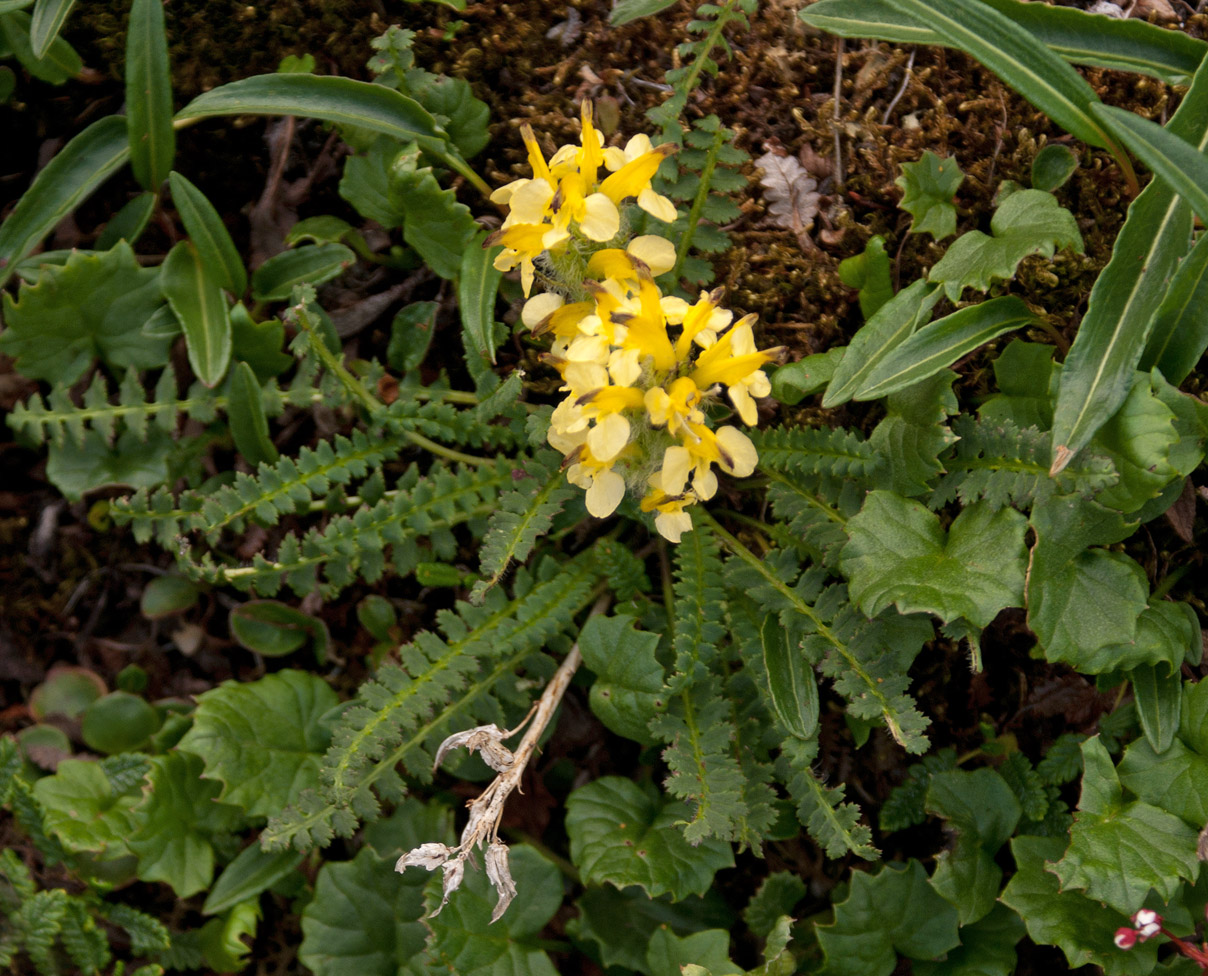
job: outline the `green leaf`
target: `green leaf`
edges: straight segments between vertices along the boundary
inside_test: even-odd
[[[1004,333],[1031,324],[1037,320],[1022,300],[1014,297],[1000,297],[964,308],[924,326],[887,354],[865,378],[854,399],[875,399],[898,391],[937,374],[964,356]]]
[[[1200,867],[1196,854],[1196,831],[1171,814],[1141,800],[1124,803],[1118,777],[1106,749],[1096,736],[1082,744],[1084,768],[1082,792],[1068,851],[1053,869],[1064,888],[1084,889],[1088,898],[1102,901],[1127,916],[1141,908],[1151,887],[1164,902],[1170,902],[1180,888],[1180,878],[1194,884]]]
[[[1085,547],[1115,543],[1132,534],[1136,525],[1098,504],[1073,496],[1058,496],[1034,505],[1030,522],[1036,535],[1029,569],[1027,592],[1028,624],[1040,640],[1047,660],[1067,662],[1083,671],[1096,672],[1110,662],[1097,654],[1102,649],[1133,642],[1138,632],[1138,619],[1147,606],[1147,582],[1142,568],[1126,554]]]
[[[509,866],[517,891],[515,900],[499,921],[491,924],[490,919],[497,899],[484,871],[468,870],[463,883],[439,915],[428,920],[433,936],[428,950],[443,969],[464,976],[556,976],[556,971],[538,936],[560,906],[563,898],[562,878],[555,866],[527,845],[515,845],[510,849]],[[428,904],[432,909],[439,903],[440,879],[434,877],[427,886]]]
[[[479,233],[466,243],[458,273],[458,298],[463,334],[468,344],[491,362],[495,363],[495,301],[502,273],[493,267],[493,259],[500,249],[484,249],[482,243],[486,237],[485,233]]]
[[[729,932],[723,929],[711,929],[695,933],[682,938],[677,936],[665,925],[654,932],[648,944],[646,955],[647,973],[651,976],[681,976],[684,967],[703,966],[711,976],[743,976],[743,971],[734,965],[730,958],[729,944],[730,938]]]
[[[258,844],[253,843],[244,849],[226,866],[209,892],[202,909],[204,914],[217,914],[258,895],[292,873],[299,866],[305,855],[300,852],[288,851],[269,853],[262,851]]]
[[[1051,346],[1017,340],[1010,343],[994,362],[996,384],[1001,392],[988,398],[977,411],[983,421],[1010,421],[1020,428],[1035,427],[1045,431],[1051,426],[1053,401],[1060,377],[1060,368],[1055,366],[1052,360],[1055,349]]]
[[[402,157],[403,161],[410,160],[410,168],[396,161],[390,176],[391,200],[397,200],[403,215],[403,238],[424,260],[430,269],[445,279],[456,281],[479,229],[467,206],[457,201],[454,191],[440,187],[431,168],[414,168],[414,157]],[[494,293],[485,294],[490,282],[488,276],[471,293],[481,304],[489,301],[493,308]]]
[[[1159,755],[1145,738],[1134,740],[1127,748],[1117,770],[1121,785],[1142,800],[1178,817],[1186,824],[1199,828],[1208,822],[1208,757],[1190,747],[1177,737],[1170,747]]]
[[[957,401],[951,387],[957,375],[948,369],[932,377],[890,395],[886,402],[887,416],[878,424],[868,442],[868,447],[878,463],[869,482],[876,487],[889,489],[904,495],[917,495],[929,490],[931,481],[945,470],[940,459],[957,437],[947,424],[947,417],[957,412]]]
[[[172,437],[162,431],[153,431],[143,440],[132,430],[123,431],[111,448],[96,430],[87,430],[81,443],[51,444],[46,470],[48,478],[69,501],[79,501],[86,492],[109,486],[124,486],[149,489],[163,484],[168,478],[168,457],[173,445]]]
[[[213,835],[230,830],[239,819],[239,809],[216,801],[220,785],[202,778],[202,759],[185,752],[174,751],[161,756],[152,757],[149,787],[143,802],[134,812],[139,825],[129,840],[129,847],[139,857],[138,876],[143,881],[164,881],[170,885],[178,897],[185,898],[208,887],[212,879],[214,864]]]
[[[766,877],[743,911],[743,918],[753,934],[760,938],[765,938],[773,931],[781,917],[791,915],[796,906],[806,894],[807,886],[803,880],[789,871],[774,871]]]
[[[1208,756],[1208,683],[1198,682],[1184,685],[1185,702],[1181,714],[1179,738],[1200,755]]]
[[[916,860],[904,865],[887,864],[877,875],[854,871],[848,898],[834,906],[835,918],[833,925],[816,927],[818,940],[826,957],[826,971],[837,976],[888,976],[896,967],[898,954],[917,960],[936,959],[959,944],[957,913],[929,886],[925,871]]]
[[[890,274],[891,264],[889,256],[885,249],[885,239],[878,234],[870,238],[862,252],[840,262],[838,268],[838,274],[845,285],[859,290],[859,300],[862,314],[867,321],[883,305],[893,297],[894,291]]]
[[[1022,812],[1020,805],[1009,785],[996,770],[983,768],[968,772],[957,770],[936,773],[931,778],[925,801],[926,810],[949,821],[949,829],[957,832],[956,844],[939,855],[930,885],[955,908],[962,927],[985,918],[993,908],[1001,886],[1002,871],[993,857],[1014,831]]]
[[[618,27],[635,20],[662,12],[675,4],[678,0],[617,0],[609,16],[609,24],[613,27]]]
[[[1068,146],[1053,143],[1045,146],[1034,157],[1031,170],[1031,182],[1034,189],[1050,192],[1054,191],[1066,183],[1078,167],[1078,157]]]
[[[1083,447],[1125,400],[1132,386],[1133,372],[1155,327],[1165,332],[1153,340],[1165,344],[1170,338],[1171,321],[1161,319],[1168,293],[1174,293],[1170,278],[1189,247],[1192,217],[1187,204],[1165,179],[1155,179],[1129,207],[1128,217],[1115,243],[1109,264],[1094,282],[1087,311],[1065,363],[1054,421],[1054,471],[1060,470]],[[1169,124],[1169,135],[1195,143],[1201,153],[1208,145],[1208,71],[1200,71]]]
[[[124,852],[126,839],[131,835],[134,819],[132,811],[143,797],[140,780],[117,786],[106,774],[104,764],[93,761],[65,759],[59,763],[54,775],[41,778],[34,784],[33,793],[43,812],[45,829],[69,850],[79,852]]]
[[[105,225],[95,244],[95,250],[102,251],[109,250],[122,239],[133,245],[141,236],[155,210],[158,201],[157,194],[150,192],[144,192],[133,198],[118,211]]]
[[[36,55],[32,42],[33,21],[31,17],[22,10],[11,10],[0,15],[0,38],[11,53],[32,76],[52,84],[60,84],[80,74],[83,68],[82,61],[74,49],[61,37],[53,36],[44,56]]]
[[[251,281],[253,297],[256,301],[280,301],[289,299],[295,286],[302,284],[317,286],[338,277],[356,261],[355,253],[345,245],[328,243],[306,246],[283,252],[268,259],[252,273]]]
[[[7,292],[2,299],[6,329],[0,336],[0,350],[17,359],[17,368],[24,376],[64,386],[75,383],[98,356],[113,370],[154,368],[163,365],[167,357],[168,341],[147,341],[140,328],[162,303],[156,270],[140,268],[130,245],[120,241],[112,250],[98,253],[74,253],[63,266],[47,266],[35,285],[23,284],[15,299]]]
[[[1134,19],[1117,19],[1088,13],[1080,9],[1039,5],[1015,0],[984,0],[987,5],[1001,12],[1058,55],[1074,63],[1149,74],[1169,84],[1186,85],[1208,51],[1204,42],[1177,31],[1172,31]],[[868,37],[908,44],[944,44],[945,40],[888,0],[821,0],[798,13],[803,21],[845,37]]]
[[[1017,869],[1000,899],[1022,917],[1032,940],[1039,944],[1055,945],[1062,950],[1071,969],[1090,964],[1102,966],[1107,976],[1148,976],[1155,966],[1157,950],[1155,942],[1140,943],[1128,952],[1118,951],[1112,939],[1124,920],[1120,912],[1071,890],[1063,890],[1062,884],[1048,867],[1066,851],[1065,838],[1021,836],[1012,839],[1011,847]]]
[[[1208,315],[1202,314],[1208,299],[1208,235],[1201,235],[1189,254],[1180,262],[1172,277],[1166,294],[1154,315],[1148,341],[1137,365],[1146,372],[1156,367],[1171,384],[1180,385],[1190,374],[1208,348]]]
[[[9,216],[0,225],[0,285],[4,284],[15,270],[16,264],[30,254],[42,239],[65,217],[126,162],[129,150],[125,118],[120,116],[108,116],[95,122],[68,142],[38,174]],[[0,28],[5,24],[6,17],[0,17]]]
[[[131,154],[131,165],[136,179],[146,190],[157,191],[171,171],[175,152],[175,134],[172,117],[173,112],[171,78],[162,4],[162,0],[134,0],[130,10],[125,61],[126,104]]]
[[[153,578],[144,589],[140,601],[140,613],[149,619],[158,619],[187,610],[196,605],[201,589],[196,583],[178,575],[165,575]]]
[[[934,31],[947,43],[958,48],[977,60],[1056,123],[1086,144],[1106,148],[1120,159],[1122,155],[1111,133],[1091,111],[1100,102],[1091,86],[1061,58],[1044,46],[1037,44],[1029,32],[998,11],[972,0],[896,0],[900,8]]]
[[[958,301],[966,286],[986,291],[995,280],[1011,279],[1023,258],[1036,253],[1050,259],[1059,247],[1069,247],[1081,254],[1084,247],[1074,215],[1060,205],[1052,194],[1032,189],[1023,189],[1011,194],[997,208],[991,220],[991,237],[978,230],[968,231],[953,242],[944,256],[930,270],[927,280],[942,284],[949,301]],[[911,3],[919,3],[923,0],[904,0]],[[962,4],[976,0],[959,0]]]
[[[1097,674],[1115,671],[1130,671],[1136,668],[1161,666],[1164,671],[1179,670],[1189,649],[1200,647],[1198,622],[1192,609],[1182,602],[1158,601],[1142,610],[1136,620],[1136,631],[1132,640],[1117,641],[1097,647],[1079,647],[1077,654],[1070,657],[1046,654],[1047,659],[1069,663],[1084,673]]]
[[[436,302],[427,301],[410,303],[397,312],[391,324],[391,335],[387,352],[387,361],[391,368],[405,373],[418,367],[426,356],[436,329],[436,318],[439,306]]]
[[[58,36],[76,0],[36,0],[30,24],[30,43],[34,57],[42,60],[47,54],[51,44]]]
[[[205,963],[215,972],[230,973],[240,971],[246,967],[261,916],[257,900],[248,900],[231,907],[222,917],[209,920],[199,929],[199,942]]]
[[[1025,929],[1023,921],[1016,912],[1002,904],[996,904],[991,912],[975,924],[962,926],[960,932],[961,946],[947,952],[945,960],[937,962],[917,961],[912,962],[912,976],[1012,976],[1016,971],[1016,945],[1023,936]]]
[[[895,180],[896,185],[904,191],[899,206],[913,216],[910,233],[928,233],[938,242],[956,232],[956,210],[952,200],[965,176],[954,158],[942,158],[927,150],[918,162],[905,162],[901,164],[902,175]]]
[[[789,733],[803,740],[809,741],[817,738],[820,714],[820,708],[816,677],[810,662],[797,641],[792,639],[777,615],[769,615],[764,618],[760,631],[764,662],[770,694],[777,717]]]
[[[929,319],[931,311],[942,295],[940,289],[920,280],[913,283],[884,304],[855,335],[842,360],[837,366],[822,402],[824,409],[837,406],[852,398],[871,372],[885,356]]]
[[[874,616],[893,603],[903,614],[920,611],[934,613],[946,622],[962,617],[984,628],[1005,607],[1022,605],[1026,554],[1024,543],[1027,520],[1011,508],[995,510],[982,501],[963,510],[945,534],[937,516],[918,503],[879,489],[869,494],[860,513],[848,521],[849,540],[840,557],[840,565],[849,582],[851,597],[867,615]]]
[[[162,718],[153,706],[141,697],[119,690],[106,695],[89,705],[81,716],[81,738],[90,749],[108,755],[145,747],[148,739],[161,727]]]
[[[254,467],[262,463],[272,464],[277,461],[279,454],[270,437],[262,390],[253,370],[246,362],[237,362],[231,375],[228,396],[228,416],[231,433],[237,449],[243,458]]]
[[[472,86],[464,79],[437,74],[422,90],[411,93],[439,122],[451,141],[463,158],[469,159],[478,154],[490,141],[489,127],[490,109],[487,104],[474,96]],[[464,0],[456,0],[463,5],[458,9],[464,9]]]
[[[231,610],[229,618],[230,633],[247,649],[268,657],[278,657],[288,655],[311,641],[317,661],[321,663],[325,660],[330,640],[326,625],[320,619],[273,600],[256,600],[247,602]]]
[[[655,741],[648,729],[651,717],[666,708],[664,670],[654,654],[660,640],[657,635],[634,629],[634,618],[620,614],[611,617],[595,616],[588,620],[579,636],[579,646],[585,663],[597,676],[590,693],[591,709],[608,729],[617,734],[647,745]]]
[[[199,696],[193,724],[178,746],[204,760],[205,776],[222,784],[222,802],[241,806],[251,818],[276,816],[304,790],[317,787],[320,762],[330,740],[330,729],[319,720],[339,702],[336,695],[320,677],[297,670],[285,670],[250,683],[227,682]]]
[[[242,260],[219,214],[202,191],[180,173],[173,171],[167,175],[174,204],[209,276],[223,288],[237,296],[242,295],[247,287],[247,277]]]
[[[229,366],[232,342],[228,306],[219,285],[208,275],[196,247],[190,241],[180,241],[171,250],[161,266],[160,285],[162,292],[180,323],[185,335],[190,366],[203,385],[212,388],[222,380]]]
[[[629,780],[610,775],[573,791],[567,802],[566,828],[570,838],[571,858],[581,872],[585,883],[610,883],[620,888],[639,884],[652,899],[668,892],[676,899],[708,891],[717,870],[734,865],[730,845],[712,838],[690,847],[677,824],[689,814],[685,803],[660,801],[652,791]]]
[[[1130,675],[1138,717],[1147,740],[1156,753],[1160,754],[1170,748],[1178,728],[1182,703],[1182,679],[1179,667],[1183,661],[1179,661],[1173,668],[1162,668],[1152,665],[1144,665],[1133,669]]]
[[[790,406],[799,403],[804,397],[824,389],[830,384],[836,371],[846,352],[846,347],[836,347],[823,353],[806,356],[797,362],[787,364],[776,369],[771,376],[772,396],[779,402]]]
[[[262,384],[266,383],[290,368],[294,363],[293,357],[282,352],[285,341],[284,324],[276,317],[259,322],[255,321],[242,303],[237,302],[230,310],[230,318],[232,329],[232,359],[248,362],[258,382]]]

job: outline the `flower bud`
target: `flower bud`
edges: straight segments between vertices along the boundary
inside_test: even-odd
[[[1122,950],[1129,950],[1137,943],[1137,934],[1134,929],[1127,927],[1121,927],[1116,932],[1114,938],[1114,942],[1117,947]]]

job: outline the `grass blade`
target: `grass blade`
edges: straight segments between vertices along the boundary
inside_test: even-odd
[[[1137,368],[1146,371],[1157,367],[1168,381],[1177,386],[1190,374],[1208,347],[1208,315],[1203,314],[1208,307],[1208,235],[1203,235],[1178,267],[1165,297],[1154,318],[1149,339]]]
[[[10,277],[19,261],[30,254],[46,234],[126,162],[129,154],[126,121],[122,116],[108,116],[95,122],[72,139],[35,178],[10,215],[0,226],[0,286]]]
[[[161,0],[134,0],[131,10],[127,37],[125,85],[132,168],[136,178],[146,190],[157,191],[172,169],[175,152],[175,135],[172,119],[173,107],[168,53]]]
[[[1131,380],[1178,262],[1186,253],[1191,238],[1192,220],[1189,207],[1167,180],[1154,179],[1130,207],[1126,221],[1116,241],[1109,264],[1099,276],[1091,292],[1087,311],[1066,361],[1054,413],[1052,474],[1059,473],[1124,401],[1131,386]],[[1208,160],[1202,154],[1208,147],[1208,70],[1202,70],[1166,129],[1145,123],[1198,159],[1208,179]],[[1121,112],[1127,120],[1142,121],[1131,113]],[[1110,110],[1104,118],[1114,120],[1116,110]],[[1124,127],[1120,134],[1129,142]]]
[[[43,57],[35,55],[30,38],[31,16],[23,10],[11,9],[0,14],[0,50],[7,46],[6,54],[12,54],[34,77],[52,84],[60,84],[79,74],[83,68],[82,60],[69,43],[60,37],[53,37]]]
[[[30,26],[30,43],[34,56],[39,59],[44,58],[48,52],[52,43],[56,39],[76,0],[36,0]]]
[[[171,172],[168,177],[173,202],[188,233],[195,245],[203,265],[219,285],[237,296],[242,295],[247,287],[247,276],[243,261],[220,216],[208,199],[193,183],[177,172]]]

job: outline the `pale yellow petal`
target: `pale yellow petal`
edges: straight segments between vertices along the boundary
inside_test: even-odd
[[[601,470],[596,474],[591,486],[587,491],[585,500],[588,512],[595,517],[603,518],[612,514],[624,496],[625,490],[625,479],[613,470]]]
[[[750,439],[735,427],[723,427],[716,432],[717,441],[732,463],[724,466],[729,473],[739,477],[746,477],[753,473],[758,462],[758,454]]]
[[[660,534],[669,541],[673,543],[680,543],[683,533],[693,530],[691,516],[685,511],[678,512],[660,512],[655,518],[655,525]]]
[[[676,250],[672,242],[658,235],[643,235],[632,239],[625,249],[630,253],[645,263],[655,277],[673,269],[676,259]]]
[[[624,150],[624,156],[627,161],[631,161],[653,151],[653,145],[649,137],[643,133],[639,133],[628,140]]]
[[[676,445],[665,449],[660,481],[660,488],[669,495],[677,495],[682,493],[686,484],[691,466],[691,457],[689,451],[684,447]]]
[[[671,223],[676,219],[677,210],[673,202],[668,198],[657,193],[651,188],[647,187],[641,190],[637,197],[638,206],[655,218],[666,223]]]
[[[731,401],[743,422],[749,426],[755,426],[758,418],[756,405],[750,395],[745,384],[735,384],[729,388],[728,394]]]
[[[609,362],[609,372],[616,384],[622,386],[630,386],[641,376],[641,368],[639,362],[639,354],[637,350],[617,350],[612,353]]]
[[[694,493],[702,500],[707,500],[713,497],[717,490],[718,484],[716,475],[708,464],[699,465],[695,470],[692,481]]]
[[[691,307],[684,299],[674,296],[665,296],[659,301],[665,318],[669,324],[678,325],[682,323],[685,316]]]
[[[545,220],[548,206],[554,195],[554,189],[544,179],[534,179],[526,182],[524,186],[517,188],[512,194],[509,201],[511,209],[509,220],[519,223],[539,224]]]
[[[491,202],[503,205],[507,205],[515,192],[532,181],[528,178],[516,180],[495,189],[490,196]]]
[[[588,434],[587,445],[593,456],[604,463],[612,460],[627,446],[630,436],[630,424],[624,416],[618,413],[611,413],[601,418]]]
[[[534,329],[546,318],[563,305],[565,301],[562,296],[552,293],[542,293],[528,300],[523,307],[521,315],[521,322],[530,329]]]
[[[624,150],[618,147],[608,147],[603,150],[604,165],[610,172],[614,172],[624,166],[627,161]]]
[[[590,239],[599,242],[606,242],[612,240],[620,230],[620,216],[616,204],[602,193],[593,193],[584,200],[585,213],[580,222],[580,231]]]
[[[673,408],[672,402],[666,391],[661,387],[653,387],[646,392],[644,400],[651,424],[658,427],[666,424]]]
[[[567,385],[577,396],[598,388],[608,385],[608,374],[604,366],[596,363],[570,363],[565,367],[564,378]]]

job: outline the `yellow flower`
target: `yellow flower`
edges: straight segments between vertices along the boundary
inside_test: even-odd
[[[664,159],[677,150],[671,143],[653,147],[648,136],[640,134],[631,138],[623,150],[613,147],[604,150],[604,164],[613,173],[600,184],[600,191],[618,203],[627,198],[636,198],[639,207],[659,220],[670,223],[676,219],[677,211],[671,200],[655,192],[651,186],[651,180]]]
[[[704,424],[704,413],[698,408],[702,398],[702,393],[690,377],[681,377],[672,382],[668,389],[653,387],[646,391],[644,402],[652,424],[657,427],[666,425],[669,433],[675,436],[689,423]]]
[[[596,279],[636,279],[640,267],[644,265],[652,276],[656,277],[672,269],[675,265],[676,255],[674,244],[664,238],[654,235],[643,235],[631,240],[625,249],[611,248],[597,251],[588,262],[587,273]],[[635,265],[634,259],[641,263]]]
[[[770,392],[770,384],[761,367],[777,358],[782,351],[780,347],[760,351],[756,349],[751,326],[755,317],[751,315],[744,318],[728,332],[700,354],[691,376],[694,382],[704,390],[717,384],[726,385],[732,403],[745,424],[754,424],[757,419],[757,411],[752,396],[767,396]]]
[[[663,537],[674,543],[679,543],[683,533],[692,529],[691,516],[684,510],[697,501],[696,497],[690,492],[685,493],[681,491],[669,493],[664,489],[661,474],[657,472],[647,480],[652,490],[640,501],[640,509],[645,512],[655,511],[655,527]]]
[[[589,513],[598,518],[604,518],[613,513],[624,496],[626,485],[624,477],[612,470],[611,462],[601,460],[593,456],[588,446],[584,445],[577,449],[573,462],[567,469],[568,480],[573,484],[586,489],[586,506]]]

